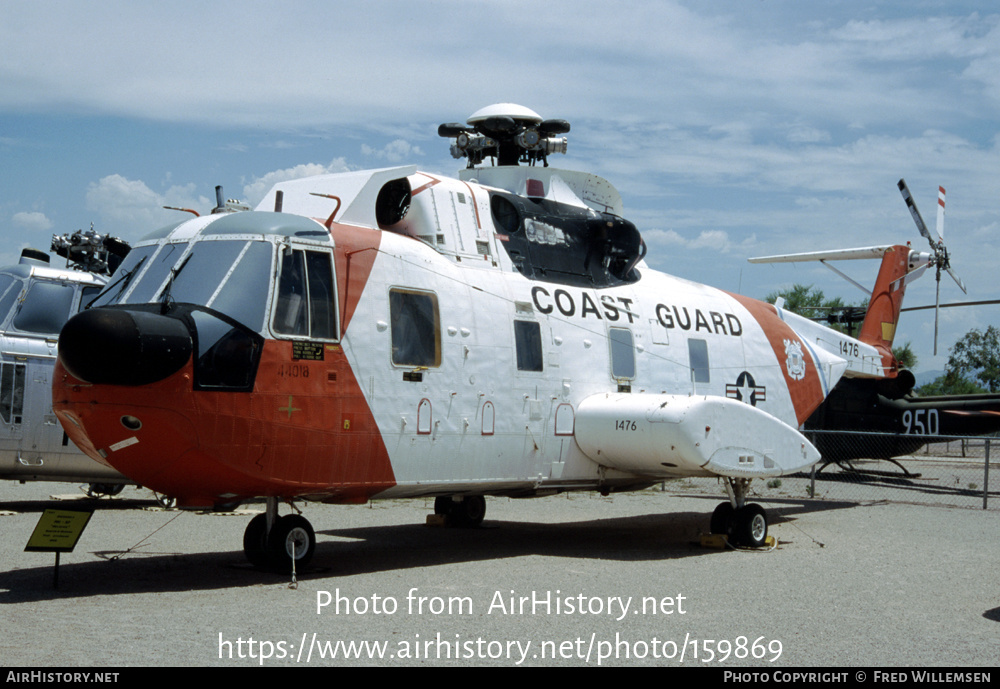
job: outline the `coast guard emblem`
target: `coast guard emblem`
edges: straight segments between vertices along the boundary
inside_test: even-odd
[[[805,377],[806,367],[802,349],[801,343],[796,340],[784,340],[786,359],[786,366],[789,377],[795,380],[801,380]]]

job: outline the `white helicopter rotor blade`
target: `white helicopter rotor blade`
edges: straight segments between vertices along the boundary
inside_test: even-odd
[[[927,228],[917,208],[904,179],[900,179],[897,185],[911,214],[921,235],[925,237],[933,246],[933,241]]]
[[[939,241],[943,241],[944,220],[945,210],[945,197],[946,193],[943,186],[939,186],[936,230]]]
[[[967,294],[967,290],[963,282],[954,272],[949,265],[946,269],[948,273],[953,279],[963,292]]]

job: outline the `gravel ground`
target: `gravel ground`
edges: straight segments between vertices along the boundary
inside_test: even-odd
[[[489,499],[483,528],[466,530],[427,525],[431,500],[375,502],[367,506],[301,505],[317,532],[318,545],[312,564],[295,579],[249,568],[242,553],[242,533],[258,504],[225,516],[159,510],[148,491],[130,488],[116,499],[53,499],[80,493],[74,485],[0,483],[0,609],[5,629],[0,645],[4,665],[60,667],[370,665],[638,665],[794,668],[805,667],[996,666],[1000,657],[1000,594],[997,577],[1000,510],[762,494],[778,546],[765,551],[704,548],[699,542],[718,499],[716,483],[685,481],[637,493],[610,496],[575,494],[532,500]],[[44,508],[75,509],[97,507],[75,551],[61,555],[58,588],[54,588],[54,554],[23,551]]]

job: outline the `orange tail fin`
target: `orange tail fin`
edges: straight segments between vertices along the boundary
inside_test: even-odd
[[[887,372],[890,376],[897,370],[897,364],[891,350],[895,334],[905,289],[905,278],[911,268],[910,261],[911,250],[908,246],[896,245],[885,251],[863,323],[858,336],[859,340],[878,349]]]

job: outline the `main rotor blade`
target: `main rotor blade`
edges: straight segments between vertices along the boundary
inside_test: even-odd
[[[934,346],[933,350],[934,356],[937,356],[938,331],[940,298],[940,269],[937,273],[936,290],[935,312],[934,325]]]
[[[906,204],[914,220],[921,235],[925,237],[933,245],[933,241],[927,228],[918,210],[906,184],[904,179],[900,179],[897,185],[899,188]]]
[[[940,307],[940,308],[957,307],[963,307],[985,305],[993,305],[1000,304],[1000,300],[985,300],[981,301],[949,303],[937,305],[927,305],[912,307],[904,307],[900,309],[901,312],[921,310],[925,310]]]

